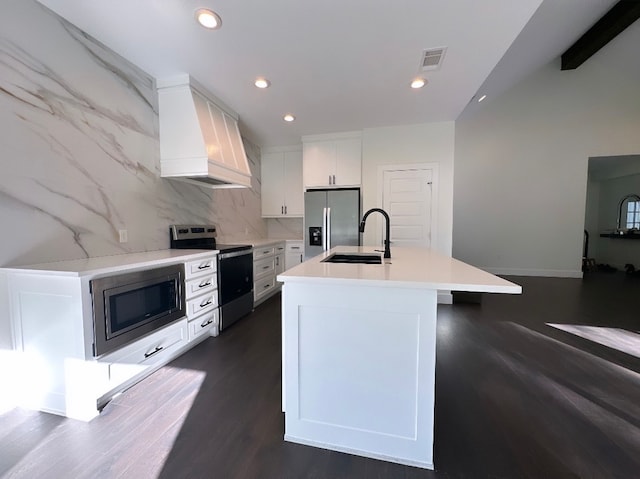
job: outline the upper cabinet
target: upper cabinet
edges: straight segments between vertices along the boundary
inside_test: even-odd
[[[329,135],[303,136],[303,166],[304,188],[319,187],[359,186],[361,182],[361,161],[362,141],[360,132]]]
[[[186,74],[175,78],[158,81],[159,123],[161,163],[161,176],[186,181],[213,188],[247,187],[251,186],[251,173],[238,127],[238,116]]]
[[[303,191],[302,178],[303,166],[301,148],[274,148],[263,150],[261,155],[262,217],[303,217]]]

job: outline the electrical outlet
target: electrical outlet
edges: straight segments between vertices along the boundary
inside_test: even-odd
[[[125,229],[120,229],[119,232],[119,242],[122,243],[127,243],[128,241],[128,231]]]

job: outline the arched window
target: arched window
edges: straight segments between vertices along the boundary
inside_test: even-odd
[[[627,229],[640,229],[640,201],[630,199],[627,203],[626,226]]]

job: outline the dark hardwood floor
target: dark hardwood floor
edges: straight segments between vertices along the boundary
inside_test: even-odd
[[[589,325],[638,332],[640,279],[603,273],[588,275],[585,279],[511,278],[525,287],[522,296],[485,295],[481,304],[460,304],[439,307],[436,387],[435,471],[428,471],[284,442],[280,395],[280,297],[273,298],[218,338],[211,338],[110,402],[96,420],[84,423],[43,413],[15,409],[0,416],[0,477],[16,478],[423,478],[640,478],[640,358],[551,327],[547,323]]]

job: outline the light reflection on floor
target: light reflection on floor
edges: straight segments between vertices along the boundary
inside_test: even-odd
[[[640,335],[636,332],[617,328],[613,328],[598,326],[591,326],[564,324],[546,323],[547,325],[567,332],[583,338],[636,357],[640,358]]]

